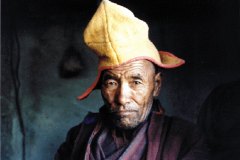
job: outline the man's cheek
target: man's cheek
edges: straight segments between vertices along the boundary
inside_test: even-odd
[[[114,102],[114,97],[112,93],[108,92],[103,92],[103,97],[108,104],[110,104]]]

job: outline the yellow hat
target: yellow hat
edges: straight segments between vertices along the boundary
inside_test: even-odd
[[[107,69],[111,69],[121,65],[132,61],[144,59],[148,60],[152,62],[158,66],[164,68],[174,68],[179,66],[183,64],[184,60],[181,59],[168,52],[158,51],[154,45],[149,39],[148,34],[149,29],[147,24],[143,21],[135,17],[133,13],[128,9],[115,3],[111,2],[108,0],[103,0],[100,4],[96,12],[88,24],[84,32],[84,41],[88,47],[92,49],[96,53],[99,58],[98,71],[98,75],[94,83],[89,87],[85,93],[78,97],[79,100],[86,98],[96,86],[99,80],[102,71]]]

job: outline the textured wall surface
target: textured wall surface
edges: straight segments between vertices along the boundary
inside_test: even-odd
[[[2,121],[1,132],[2,141],[1,156],[2,160],[21,160],[22,154],[22,138],[16,106],[15,92],[12,78],[17,74],[11,72],[11,67],[16,66],[19,43],[20,63],[17,69],[20,83],[19,94],[19,103],[25,128],[26,148],[26,160],[52,160],[57,147],[63,142],[69,128],[81,122],[88,111],[96,112],[102,104],[100,92],[96,91],[83,101],[77,101],[76,97],[86,89],[94,80],[97,73],[97,60],[94,54],[83,45],[82,38],[82,32],[93,12],[82,10],[73,0],[69,2],[70,6],[62,4],[46,3],[29,1],[28,5],[23,5],[16,3],[14,7],[7,10],[11,3],[4,3],[5,9],[3,23],[2,72],[1,117]],[[163,75],[163,84],[160,99],[168,114],[178,116],[191,121],[195,121],[201,105],[211,90],[220,83],[228,82],[240,79],[240,73],[238,31],[238,14],[236,1],[222,1],[218,3],[214,1],[208,1],[204,3],[194,4],[190,3],[174,5],[161,0],[157,6],[157,2],[135,5],[134,1],[128,5],[137,15],[149,23],[150,31],[150,38],[159,49],[169,51],[186,60],[186,64],[182,68],[165,71]],[[71,78],[62,78],[59,73],[59,66],[69,48],[73,48],[80,58],[81,70],[78,76]],[[19,8],[15,12],[11,9],[15,7]],[[92,8],[97,7],[93,4]]]

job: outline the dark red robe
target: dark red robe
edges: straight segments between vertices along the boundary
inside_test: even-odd
[[[65,142],[60,146],[55,156],[55,160],[94,160],[107,159],[112,160],[116,159],[133,160],[141,160],[145,159],[150,160],[204,160],[208,159],[208,151],[202,134],[194,124],[178,118],[165,116],[165,115],[158,111],[152,111],[147,121],[142,124],[132,133],[132,137],[124,141],[124,136],[117,136],[113,134],[116,129],[110,127],[105,123],[103,116],[99,113],[92,113],[88,114],[82,123],[69,131]],[[155,108],[160,106],[154,106]]]

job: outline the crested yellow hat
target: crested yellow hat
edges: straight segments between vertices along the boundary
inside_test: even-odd
[[[97,10],[92,18],[88,24],[84,32],[84,41],[88,47],[94,51],[97,55],[99,59],[98,70],[98,75],[95,81],[82,95],[78,97],[79,100],[86,98],[96,86],[99,80],[102,71],[107,69],[111,69],[132,61],[144,59],[148,60],[152,62],[158,66],[164,68],[174,68],[179,66],[185,63],[185,61],[179,58],[168,52],[158,51],[154,45],[149,39],[148,34],[149,29],[147,24],[143,21],[135,17],[133,13],[128,9],[115,3],[111,2],[108,0],[102,0]]]

